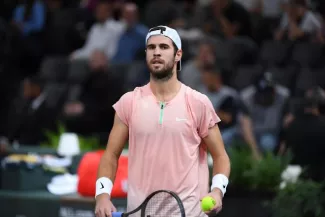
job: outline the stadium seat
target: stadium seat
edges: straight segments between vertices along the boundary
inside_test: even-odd
[[[318,85],[324,88],[325,86],[325,68],[313,69],[304,67],[300,72],[298,75],[296,83],[296,91],[295,89],[296,95],[301,95],[308,89],[314,86]]]
[[[221,67],[229,71],[231,71],[238,67],[237,66],[241,64],[244,65],[250,64],[254,64],[258,53],[258,48],[254,41],[251,40],[247,38],[234,38],[236,39],[228,40],[219,40],[216,45],[216,58]]]
[[[311,67],[315,66],[319,64],[322,56],[323,48],[320,44],[316,43],[309,43],[305,42],[307,43],[302,43],[296,44],[293,48],[290,60],[290,62],[297,64],[300,66],[305,67]]]
[[[49,18],[45,34],[46,53],[53,55],[63,55],[70,54],[74,49],[72,45],[74,42],[70,37],[72,32],[74,31],[74,26],[77,22],[78,15],[78,11],[75,9],[64,9],[55,11],[49,13]]]
[[[44,85],[44,91],[46,95],[46,102],[51,108],[55,108],[59,112],[60,108],[61,110],[62,105],[66,98],[66,94],[68,89],[68,86],[65,84],[50,82]]]
[[[263,65],[268,67],[281,65],[285,63],[288,58],[290,51],[290,47],[292,46],[288,43],[270,40],[263,42],[260,53],[260,61]]]
[[[69,63],[67,57],[63,56],[56,56],[52,57],[48,57],[44,58],[41,64],[40,68],[40,72],[39,76],[44,80],[48,82],[59,82],[64,80],[68,70],[68,65]]]
[[[263,72],[263,67],[260,65],[245,65],[247,66],[242,66],[238,67],[238,68],[234,74],[230,82],[230,86],[231,86],[239,91],[247,87],[253,83],[259,74]]]
[[[290,89],[291,89],[294,87],[295,83],[295,79],[297,74],[298,74],[299,68],[292,65],[288,65],[290,66],[282,67],[278,67],[276,66],[267,68],[266,71],[270,72],[274,77],[275,81],[281,85],[282,85]]]

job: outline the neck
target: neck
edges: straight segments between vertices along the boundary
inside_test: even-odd
[[[159,101],[168,101],[172,99],[178,92],[181,86],[181,84],[178,80],[176,76],[176,73],[174,73],[172,77],[169,80],[165,81],[161,81],[150,78],[150,87],[153,93]]]

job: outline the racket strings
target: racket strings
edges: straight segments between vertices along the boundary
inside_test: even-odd
[[[181,209],[179,205],[177,200],[170,194],[165,192],[160,192],[152,197],[148,202],[141,217],[181,217]]]

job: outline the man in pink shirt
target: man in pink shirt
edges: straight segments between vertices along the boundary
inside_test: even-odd
[[[97,217],[111,216],[111,212],[116,210],[110,200],[110,195],[115,177],[119,157],[128,139],[129,143],[129,154],[127,211],[131,211],[138,207],[148,195],[154,191],[163,189],[173,191],[178,194],[182,201],[188,217],[202,217],[210,213],[204,213],[200,206],[200,199],[206,196],[211,196],[217,201],[214,210],[220,210],[222,206],[222,199],[226,190],[230,169],[230,162],[224,146],[220,132],[217,124],[220,120],[216,113],[209,99],[204,95],[182,84],[177,78],[177,71],[180,71],[182,53],[181,40],[176,30],[162,25],[149,30],[146,40],[146,60],[150,73],[150,81],[147,85],[136,88],[132,91],[124,94],[117,103],[113,105],[116,112],[113,129],[110,134],[107,147],[100,163],[96,185],[96,207],[95,212]],[[209,189],[209,176],[207,158],[207,151],[209,151],[213,159],[213,172],[212,185]]]

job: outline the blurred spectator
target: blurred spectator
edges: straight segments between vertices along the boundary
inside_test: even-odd
[[[106,2],[110,2],[112,5],[112,16],[115,20],[119,20],[120,16],[120,12],[124,2],[124,0],[106,0]],[[80,6],[83,8],[87,9],[88,11],[93,12],[95,11],[98,5],[101,1],[102,0],[81,0],[80,2]]]
[[[230,0],[213,0],[211,5],[207,6],[205,13],[205,17],[203,27],[204,31],[208,33],[208,34],[219,35],[228,39],[230,39],[237,36],[241,36],[252,37],[252,28],[250,16],[249,12],[240,4],[234,1]]]
[[[321,25],[320,21],[311,10],[308,9],[307,5],[306,0],[292,0],[289,6],[288,12],[285,13],[282,17],[280,25],[275,35],[275,40],[288,40],[293,41],[300,40],[309,41],[316,36],[317,32],[321,29]]]
[[[288,4],[288,0],[255,0],[256,2],[256,7],[253,12],[254,12],[255,18],[253,22],[255,24],[254,35],[256,42],[259,43],[263,42],[263,40],[266,40],[273,39],[274,33],[279,25],[281,18],[282,14],[287,11]]]
[[[148,31],[147,27],[139,22],[138,17],[139,16],[138,12],[138,8],[136,4],[132,3],[125,3],[122,13],[122,21],[126,24],[125,29],[120,38],[117,45],[117,49],[115,54],[113,58],[112,57],[112,62],[120,64],[123,63],[130,63],[135,60],[144,58],[145,46],[145,38]]]
[[[256,158],[260,158],[260,153],[269,152],[273,152],[278,144],[278,138],[284,117],[286,113],[289,94],[288,89],[278,85],[276,85],[271,74],[269,73],[263,73],[254,86],[250,86],[241,92],[242,109],[240,117],[243,134],[244,139],[250,146]]]
[[[272,26],[275,24],[278,24],[279,20],[280,19],[283,12],[287,10],[286,9],[289,0],[258,0],[261,7],[261,11],[263,18],[272,23],[271,27]]]
[[[97,133],[104,132],[106,136],[113,124],[114,114],[114,110],[111,105],[120,97],[122,88],[120,83],[113,79],[109,79],[110,77],[105,73],[93,73],[87,81],[82,86],[80,95],[73,100],[65,103],[61,116],[61,119],[65,124],[68,130],[82,134],[86,135],[92,133],[96,132]]]
[[[177,7],[177,3],[171,0],[152,0],[150,1],[149,1],[145,9],[144,22],[144,24],[150,28],[160,25],[169,25],[174,21],[179,19],[180,17],[180,8]]]
[[[202,78],[203,84],[198,89],[201,93],[206,94],[211,101],[217,113],[221,120],[219,125],[225,145],[228,147],[230,146],[236,134],[236,128],[238,109],[238,97],[237,93],[234,89],[223,84],[221,76],[220,70],[213,65],[209,65],[203,68],[202,74]]]
[[[259,5],[260,1],[261,0],[233,0],[236,2],[240,4],[249,12],[254,12],[258,9],[261,9],[257,7],[261,6]]]
[[[43,54],[43,39],[44,27],[46,20],[46,8],[43,2],[39,0],[23,0],[14,10],[11,24],[12,24],[18,37],[19,50],[16,51],[19,53],[19,60],[21,69],[27,74],[31,74],[36,73],[38,66]]]
[[[309,90],[306,94],[303,105],[303,113],[296,117],[285,132],[284,143],[287,149],[292,151],[294,158],[292,164],[298,164],[306,168],[308,177],[312,178],[317,181],[323,181],[325,177],[325,162],[324,158],[325,148],[324,144],[325,136],[325,91],[318,87],[316,87]]]
[[[87,39],[83,47],[80,48],[71,53],[69,59],[65,57],[49,57],[43,61],[43,70],[48,73],[58,73],[68,81],[74,83],[83,83],[90,75],[91,71],[102,71],[106,69],[111,58],[112,58],[116,51],[118,41],[124,29],[124,25],[121,21],[117,21],[112,18],[112,3],[104,0],[99,0],[95,13],[96,21],[91,28],[88,34]],[[67,68],[63,67],[59,72],[53,69],[57,64],[62,66],[67,65]]]
[[[321,27],[317,32],[315,39],[315,42],[322,43],[320,44],[325,44],[325,14],[320,17],[321,21]]]
[[[9,111],[7,123],[7,132],[5,136],[10,144],[16,140],[19,144],[28,145],[39,145],[45,139],[44,130],[50,129],[52,130],[55,126],[55,122],[56,118],[55,113],[55,108],[51,108],[46,101],[47,97],[47,94],[44,90],[42,81],[36,77],[32,77],[24,79],[23,84],[23,93],[22,97],[18,96],[13,102]]]
[[[36,33],[40,32],[43,29],[46,17],[46,11],[45,6],[43,2],[39,0],[23,0],[22,3],[17,6],[14,11],[12,23],[22,34],[23,36],[27,36]]]
[[[124,27],[122,23],[118,21],[115,21],[112,17],[112,4],[104,0],[100,0],[97,5],[95,13],[96,18],[97,22],[93,25],[88,35],[87,41],[83,47],[75,51],[71,55],[71,60],[78,60],[80,59],[89,60],[90,66],[95,69],[100,68],[106,64],[106,58],[111,59],[116,51],[116,45],[122,32]]]
[[[182,82],[188,86],[194,89],[198,89],[198,87],[202,85],[201,77],[201,73],[203,69],[206,65],[210,65],[215,63],[216,61],[215,51],[216,47],[215,46],[212,42],[204,40],[200,43],[197,56],[190,60],[185,63],[184,66],[179,75]]]

